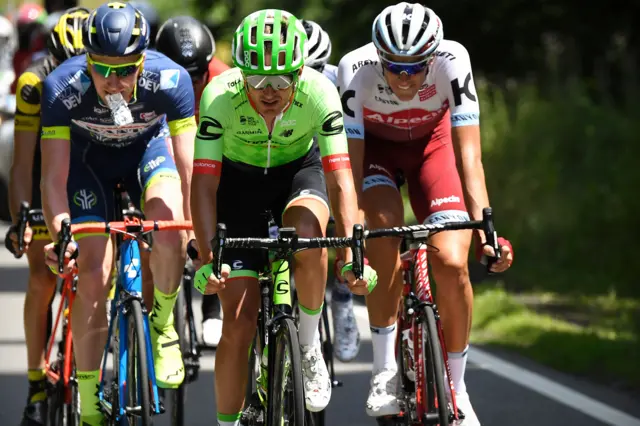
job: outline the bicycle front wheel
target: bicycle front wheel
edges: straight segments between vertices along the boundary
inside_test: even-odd
[[[280,426],[284,423],[290,426],[305,426],[305,407],[300,348],[296,327],[292,319],[286,318],[278,322],[275,338],[269,342],[269,388],[267,414],[268,421],[267,426]]]
[[[150,393],[151,383],[148,372],[148,361],[147,352],[152,348],[147,348],[144,331],[142,307],[139,300],[133,299],[129,302],[129,312],[127,313],[128,331],[128,351],[129,357],[127,369],[127,411],[133,413],[129,416],[129,424],[133,426],[152,426],[151,413],[151,404]]]
[[[422,346],[423,387],[423,402],[424,412],[427,413],[427,419],[423,419],[422,424],[432,424],[431,417],[436,413],[439,426],[449,426],[449,415],[447,395],[445,391],[445,369],[442,351],[434,309],[427,305],[424,309],[424,315],[420,323]]]

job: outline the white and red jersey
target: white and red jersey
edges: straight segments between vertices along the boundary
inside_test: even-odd
[[[424,84],[411,101],[399,101],[385,81],[375,45],[370,43],[349,53],[341,59],[338,68],[337,85],[341,95],[344,113],[344,125],[348,138],[364,139],[365,131],[381,139],[393,141],[408,141],[422,139],[432,132],[450,110],[451,127],[479,124],[479,106],[468,52],[460,43],[444,39],[440,44],[430,65]]]

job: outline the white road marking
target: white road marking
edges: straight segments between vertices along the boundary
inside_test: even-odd
[[[503,378],[542,395],[607,424],[615,426],[640,426],[640,419],[634,417],[621,411],[606,405],[575,390],[555,382],[543,376],[490,354],[478,348],[472,346],[469,351],[469,361],[477,366]],[[354,310],[357,317],[361,333],[361,340],[363,337],[363,322],[368,333],[366,306],[354,306]]]

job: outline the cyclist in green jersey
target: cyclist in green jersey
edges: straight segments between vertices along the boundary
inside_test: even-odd
[[[306,35],[302,22],[284,10],[261,10],[246,17],[236,31],[232,45],[234,68],[214,78],[204,91],[200,105],[200,119],[195,151],[191,201],[194,229],[203,264],[213,261],[209,241],[214,237],[217,222],[226,223],[229,237],[268,236],[266,222],[262,215],[266,209],[271,210],[279,226],[294,226],[301,237],[319,237],[324,235],[329,217],[329,200],[332,204],[338,234],[348,236],[358,219],[357,199],[350,167],[341,103],[337,91],[329,80],[313,69],[304,67]],[[251,251],[227,249],[225,253],[222,280],[210,274],[205,294],[219,292],[223,313],[223,331],[216,358],[216,392],[219,426],[238,426],[243,401],[247,375],[248,349],[255,332],[259,302],[257,276],[263,267],[261,255]],[[318,331],[327,274],[327,250],[307,250],[296,255],[294,275],[300,306],[299,338],[301,347],[306,407],[311,411],[320,411],[327,406],[331,393],[329,377],[321,352]],[[342,271],[354,294],[367,294],[367,283],[374,283],[377,277],[372,268],[365,267],[365,280],[356,280],[350,269],[351,251],[342,252],[348,264]]]

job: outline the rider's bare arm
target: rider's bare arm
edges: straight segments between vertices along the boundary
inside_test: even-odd
[[[9,188],[10,208],[13,221],[16,222],[21,202],[26,201],[31,203],[32,189],[32,178],[34,154],[37,143],[37,130],[19,130],[17,127],[14,136],[14,145],[10,176]]]
[[[479,122],[479,101],[475,87],[469,53],[459,42],[447,41],[452,60],[441,61],[436,73],[436,84],[439,90],[446,94],[451,112],[452,140],[456,158],[457,167],[460,174],[464,193],[465,203],[471,219],[482,220],[482,208],[490,206],[487,193],[481,156],[481,142]]]
[[[195,152],[193,158],[193,179],[191,187],[191,208],[193,227],[202,264],[212,262],[212,255],[210,241],[215,235],[217,223],[217,193],[220,181],[223,146],[223,130],[225,123],[224,116],[221,112],[230,107],[224,94],[223,88],[210,83],[201,95],[199,125],[195,140]]]
[[[452,127],[452,137],[454,149],[456,153],[456,161],[458,170],[460,174],[465,198],[465,202],[470,216],[472,220],[482,220],[482,208],[489,206],[489,202],[484,172],[481,155],[481,146],[480,129],[478,125],[473,125],[469,126]]]
[[[190,130],[171,136],[176,167],[180,176],[182,193],[183,197],[184,216],[187,221],[192,218],[190,203],[190,189],[192,181],[194,148],[194,140],[196,132],[195,123]]]
[[[328,193],[333,209],[334,218],[336,222],[336,236],[347,236],[352,234],[353,226],[358,220],[359,216],[358,207],[352,174],[349,169],[346,168],[326,173],[326,178]],[[344,262],[352,262],[352,254],[350,250],[343,250]]]

